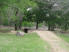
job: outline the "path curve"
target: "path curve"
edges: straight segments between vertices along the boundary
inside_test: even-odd
[[[61,46],[63,43],[65,45],[63,41],[61,40],[62,39],[57,36],[56,35],[56,34],[50,31],[36,31],[36,32],[41,38],[49,43],[52,49],[51,52],[69,52],[69,51]]]

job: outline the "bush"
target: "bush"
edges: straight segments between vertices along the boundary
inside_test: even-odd
[[[43,24],[41,23],[37,26],[42,27]]]
[[[27,27],[33,27],[34,25],[34,23],[32,22],[28,22],[24,21],[22,24],[22,26]]]

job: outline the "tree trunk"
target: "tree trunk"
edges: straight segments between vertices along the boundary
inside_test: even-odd
[[[52,25],[48,24],[48,30],[50,31],[54,31],[55,25]]]
[[[50,32],[51,28],[51,25],[49,23],[48,25],[48,29]]]
[[[36,29],[38,29],[38,24],[40,23],[36,22]]]
[[[51,26],[51,31],[54,31],[54,26]]]
[[[17,31],[18,30],[17,21],[16,19],[15,24],[15,31]],[[16,8],[16,13],[15,15],[17,18],[18,14],[18,10],[19,12],[18,8]]]
[[[22,21],[20,21],[19,28],[20,31],[22,27]]]
[[[20,31],[22,27],[23,17],[24,16],[21,12],[19,22],[19,29]]]
[[[19,30],[18,29],[17,25],[15,23],[15,31]]]
[[[68,30],[68,26],[67,25],[69,24],[65,24],[64,29],[65,31]]]

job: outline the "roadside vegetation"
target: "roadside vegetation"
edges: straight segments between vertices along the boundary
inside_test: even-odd
[[[69,43],[69,33],[64,32],[66,33],[57,32],[56,34],[65,41]]]
[[[15,34],[1,33],[0,34],[0,52],[50,52],[50,48],[49,44],[41,39],[40,38],[36,33],[27,34],[26,33],[24,37],[18,36],[15,35]]]

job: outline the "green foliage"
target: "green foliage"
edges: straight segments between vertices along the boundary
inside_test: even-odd
[[[6,18],[3,22],[3,25],[8,26],[9,24],[7,19]]]
[[[35,25],[33,24],[35,23],[31,22],[24,21],[22,24],[23,27],[33,27]]]
[[[41,27],[42,27],[43,23],[39,23],[38,26]]]
[[[63,2],[60,0],[56,0],[54,3],[53,0],[48,1],[44,0],[39,0],[41,1],[37,0],[5,0],[7,1],[3,0],[0,0],[0,20],[1,22],[0,23],[4,25],[7,25],[13,23],[13,24],[17,23],[18,26],[21,22],[22,24],[22,20],[23,21],[36,22],[41,23],[44,21],[45,21],[47,25],[53,26],[57,25],[61,27],[61,28],[66,30],[69,29],[68,26],[69,28],[69,17],[68,19],[69,12],[67,12],[65,13],[66,10],[68,10],[68,5],[69,7],[68,0],[63,0]],[[55,4],[58,4],[58,7],[60,9],[56,10],[54,10],[58,8],[56,7],[52,6]],[[29,25],[30,24],[27,25],[26,22],[24,22],[23,26],[24,25],[25,27],[25,25],[28,26],[33,26],[31,24]],[[29,11],[27,11],[28,8],[33,8]],[[46,15],[49,14],[49,16]],[[64,7],[61,7],[62,6]],[[62,9],[64,10],[61,10]]]

